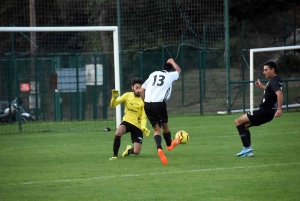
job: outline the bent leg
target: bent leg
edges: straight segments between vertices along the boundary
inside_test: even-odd
[[[115,135],[118,136],[120,136],[121,137],[124,133],[125,135],[126,129],[125,125],[119,125],[119,126],[116,131]]]
[[[141,143],[135,142],[134,141],[134,145],[133,148],[129,150],[129,153],[132,154],[139,155],[141,151]]]
[[[243,115],[239,117],[236,119],[235,120],[235,126],[238,126],[242,124],[246,125],[251,123],[247,115],[248,114],[243,114]]]

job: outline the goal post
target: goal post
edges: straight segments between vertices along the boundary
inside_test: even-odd
[[[258,48],[250,49],[250,110],[251,114],[253,112],[254,104],[254,81],[255,83],[254,76],[254,53],[261,52],[278,51],[291,50],[300,49],[300,45],[295,45],[297,46],[286,46],[276,47],[262,48]]]
[[[79,26],[75,27],[0,27],[0,32],[82,32],[109,31],[113,32],[113,36],[114,60],[114,65],[115,89],[120,90],[120,75],[119,54],[119,46],[118,27],[116,26]],[[121,107],[119,104],[116,108],[116,128],[121,122]]]

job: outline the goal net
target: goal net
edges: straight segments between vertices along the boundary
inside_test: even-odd
[[[114,81],[113,88],[120,89],[119,57],[118,28],[115,26],[95,26],[93,27],[0,27],[1,36],[10,38],[12,43],[9,51],[5,52],[11,56],[0,60],[0,64],[2,104],[3,109],[10,107],[10,101],[17,97],[21,97],[23,101],[23,108],[34,117],[35,122],[25,122],[13,116],[18,114],[12,114],[7,118],[2,120],[2,128],[1,132],[12,132],[16,130],[33,131],[95,131],[114,127],[120,124],[121,116],[121,108],[118,106],[115,113],[117,117],[115,122],[113,117],[109,110],[110,91],[106,88],[108,80],[107,65],[112,65],[114,68]],[[111,32],[113,44],[113,52],[106,57],[98,53],[81,53],[81,54],[64,49],[69,41],[83,34],[87,34],[89,32]],[[47,45],[29,39],[28,33],[32,33],[40,39],[45,35],[53,33],[51,40],[48,35]],[[15,51],[17,48],[19,52],[21,47],[14,47],[15,40],[20,44],[28,44],[23,47],[22,53]],[[4,123],[10,124],[14,121],[20,125],[11,128]],[[62,36],[67,36],[63,42],[56,39]],[[33,52],[29,51],[30,45],[34,45]],[[111,60],[110,64],[107,60]]]

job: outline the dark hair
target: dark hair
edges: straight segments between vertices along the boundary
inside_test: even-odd
[[[131,79],[131,83],[133,87],[135,84],[141,84],[141,86],[143,82],[142,79],[141,79],[138,77],[134,77]]]
[[[270,70],[271,69],[273,68],[275,73],[277,73],[277,64],[273,61],[269,61],[267,62],[263,65],[268,66],[269,66]]]
[[[163,67],[163,70],[166,70],[168,72],[174,71],[174,69],[173,65],[169,63],[165,63]]]

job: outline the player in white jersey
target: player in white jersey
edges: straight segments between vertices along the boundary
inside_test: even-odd
[[[173,59],[168,59],[167,63],[165,63],[162,70],[153,72],[144,83],[140,89],[140,97],[144,100],[144,104],[145,112],[151,124],[154,129],[154,138],[157,148],[158,155],[162,163],[165,165],[169,162],[168,161],[163,151],[162,147],[161,128],[163,129],[163,136],[165,140],[167,146],[167,150],[170,151],[177,145],[180,143],[180,139],[171,140],[172,139],[168,124],[168,115],[167,111],[166,102],[170,97],[172,89],[172,83],[179,78],[181,71],[180,67],[177,65]]]

